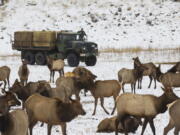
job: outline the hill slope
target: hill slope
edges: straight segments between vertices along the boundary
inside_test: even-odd
[[[98,43],[100,49],[105,48],[127,48],[131,47],[154,48],[172,48],[180,46],[180,3],[170,1],[166,1],[161,4],[157,4],[157,2],[150,2],[150,0],[144,0],[144,6],[141,5],[140,0],[120,0],[68,0],[70,1],[64,0],[50,0],[52,1],[44,0],[30,0],[32,1],[11,0],[8,4],[3,7],[0,7],[0,43],[1,45],[0,54],[7,54],[18,53],[11,50],[10,35],[14,36],[13,35],[14,31],[21,30],[71,30],[76,31],[83,27],[88,35],[88,39]]]

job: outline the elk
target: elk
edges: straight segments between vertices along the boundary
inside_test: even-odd
[[[131,84],[131,91],[135,93],[136,83],[136,82],[141,76],[145,68],[142,66],[139,66],[135,67],[135,69],[131,69],[123,68],[118,72],[118,78],[119,82],[123,83],[122,84],[122,88],[124,94],[125,91],[124,90],[124,85],[127,84]]]
[[[152,62],[148,63],[146,63],[142,64],[139,59],[139,57],[135,57],[137,58],[133,58],[134,62],[134,68],[135,68],[140,65],[145,67],[147,68],[143,71],[143,75],[142,77],[138,79],[138,88],[140,88],[141,90],[142,86],[142,80],[143,76],[145,76],[149,76],[150,80],[150,82],[148,88],[152,87],[151,86],[152,81],[154,78],[154,89],[156,89],[156,67]]]
[[[104,104],[104,97],[108,97],[113,96],[114,100],[114,107],[112,113],[113,114],[115,110],[116,106],[115,102],[116,98],[119,94],[121,89],[121,87],[120,83],[116,80],[107,80],[101,81],[103,80],[99,80],[95,82],[92,81],[92,87],[91,85],[90,91],[95,100],[94,105],[94,110],[92,115],[95,115],[96,111],[97,104],[98,102],[98,98],[100,98],[101,104],[101,106],[106,113],[109,114],[109,112],[105,109]]]
[[[27,99],[25,103],[26,110],[29,118],[29,123],[30,135],[32,135],[32,131],[35,124],[39,121],[44,122],[48,124],[48,135],[51,135],[51,129],[53,125],[60,125],[62,129],[62,133],[63,135],[67,135],[66,132],[66,122],[69,122],[79,115],[84,115],[86,114],[81,104],[78,100],[74,100],[70,99],[71,101],[71,103],[64,103],[60,100],[56,98],[50,98],[42,96],[38,94],[34,94]],[[48,109],[48,114],[47,112]]]
[[[157,68],[156,75],[157,73],[156,77],[157,75],[157,80],[162,83],[163,86],[166,87],[180,87],[180,80],[179,82],[180,78],[180,73],[174,73],[170,72],[162,73],[161,70],[161,66],[160,64]]]
[[[180,62],[177,62],[174,66],[167,71],[168,72],[177,73],[175,72],[180,72]]]
[[[78,76],[79,76],[79,80],[78,85],[80,90],[83,89],[84,89],[84,94],[86,97],[86,93],[89,89],[91,84],[90,83],[92,79],[93,81],[98,77],[91,72],[91,71],[84,67],[80,66],[78,67],[76,67],[73,71],[74,74]]]
[[[22,64],[19,68],[18,73],[21,83],[25,86],[27,83],[30,71],[29,70],[27,66],[27,64],[28,64],[26,60],[22,60]]]
[[[55,71],[58,71],[60,76],[60,77],[64,75],[64,67],[65,65],[64,60],[60,59],[56,60],[51,59],[53,58],[47,57],[47,64],[48,68],[50,71],[50,83],[52,81],[54,84],[54,79]]]
[[[8,66],[4,66],[0,67],[0,81],[4,81],[4,87],[3,91],[5,91],[6,85],[8,82],[8,87],[10,87],[10,84],[9,79],[11,70],[10,69]]]
[[[123,133],[124,133],[124,131],[128,132],[128,133],[130,132],[135,133],[135,132],[139,126],[139,125],[143,123],[136,118],[134,117],[129,117],[131,116],[127,117],[126,118],[124,121],[124,123],[125,127],[123,128],[121,124],[121,122],[118,126],[118,132]],[[98,132],[105,132],[107,133],[116,131],[115,130],[115,122],[117,118],[115,115],[114,117],[108,118],[103,119],[98,125],[97,133]]]
[[[167,104],[168,104],[178,99],[178,98],[173,92],[171,88],[162,88],[164,92],[161,96],[157,97],[153,95],[143,95],[128,93],[120,94],[122,95],[118,96],[116,101],[117,107],[117,118],[115,123],[116,125],[116,135],[118,135],[118,125],[120,121],[124,128],[125,127],[123,122],[126,117],[128,116],[132,116],[145,119],[144,121],[142,130],[141,135],[143,135],[144,132],[147,125],[147,123],[149,123],[154,135],[155,135],[155,128],[153,119],[160,113],[164,113],[167,109]],[[128,135],[127,131],[126,133],[125,131],[125,135]]]
[[[175,127],[174,134],[174,135],[178,135],[178,134],[180,130],[180,117],[179,119],[180,113],[180,109],[179,111],[180,105],[180,99],[177,100],[172,103],[168,105],[169,113],[169,117],[170,117],[168,125],[164,128],[164,131],[163,135],[167,135],[168,132]]]
[[[24,109],[24,103],[28,98],[30,96],[35,93],[39,93],[45,96],[49,96],[49,91],[51,91],[51,87],[48,82],[44,81],[33,82],[29,82],[26,86],[24,86],[16,79],[14,83],[10,89],[8,90],[10,91],[17,94],[17,95],[20,100],[22,100],[23,106],[22,106]]]
[[[67,72],[64,77],[59,77],[56,81],[56,88],[53,90],[55,90],[54,92],[56,93],[50,93],[56,96],[57,98],[58,94],[60,96],[61,94],[61,98],[64,94],[64,100],[69,101],[69,99],[74,93],[76,97],[76,99],[80,100],[79,93],[80,91],[78,83],[79,79],[79,76],[78,76],[71,72]]]
[[[10,112],[9,110],[11,106],[20,105],[20,103],[16,98],[11,92],[7,92],[5,96],[1,96],[0,99],[0,129],[1,135],[27,135],[28,133],[28,117],[25,111],[18,109],[15,110]]]

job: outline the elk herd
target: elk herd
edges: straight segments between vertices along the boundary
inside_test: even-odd
[[[156,135],[154,121],[154,119],[158,114],[166,112],[168,109],[170,118],[168,124],[164,129],[163,135],[167,135],[168,131],[175,127],[174,134],[178,135],[180,128],[180,98],[173,92],[172,88],[176,87],[180,87],[180,62],[178,62],[170,69],[166,73],[162,73],[160,64],[158,67],[153,63],[141,63],[138,57],[132,59],[134,62],[134,69],[130,69],[124,68],[120,69],[117,75],[118,80],[96,80],[97,76],[85,67],[75,67],[72,72],[68,72],[64,73],[64,68],[65,64],[63,60],[54,60],[47,57],[47,66],[50,72],[50,81],[40,80],[36,82],[28,82],[28,78],[31,72],[28,67],[26,60],[22,60],[22,64],[17,72],[19,76],[19,81],[17,78],[11,87],[10,84],[10,75],[11,69],[7,66],[0,67],[0,81],[4,82],[0,98],[0,131],[2,135],[33,135],[33,128],[36,124],[39,121],[47,124],[47,134],[51,135],[52,126],[57,125],[61,126],[62,134],[67,135],[66,128],[66,123],[71,121],[79,115],[86,115],[86,111],[84,110],[80,95],[81,90],[84,90],[85,96],[87,91],[89,91],[94,99],[94,110],[91,115],[96,115],[96,109],[99,98],[100,100],[102,109],[109,115],[109,111],[104,107],[104,98],[113,96],[114,104],[111,114],[113,115],[115,111],[117,112],[115,116],[102,120],[97,127],[97,132],[115,132],[115,135],[119,133],[123,133],[126,135],[131,132],[134,133],[141,124],[142,126],[141,135],[143,135],[147,125],[149,123],[153,133],[153,135]],[[162,96],[158,96],[147,94],[136,94],[136,82],[138,85],[137,89],[142,89],[143,76],[149,76],[150,81],[148,87],[150,88],[153,80],[154,82],[154,89],[156,89],[156,81],[160,82],[163,86],[162,88],[163,92]],[[130,84],[132,93],[127,93],[124,87],[125,84]],[[57,70],[59,72],[59,76],[55,82],[54,80],[54,75]],[[19,106],[21,105],[23,109],[10,109],[14,106]],[[55,83],[55,87],[50,86],[50,82]],[[71,99],[73,94],[76,99]],[[122,95],[120,93],[122,88]]]

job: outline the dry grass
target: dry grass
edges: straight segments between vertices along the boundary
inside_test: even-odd
[[[13,57],[19,57],[21,55],[19,54],[12,54],[10,55],[0,55],[0,58]]]
[[[102,49],[98,52],[103,53],[128,53],[126,52],[130,53],[134,53],[147,52],[164,51],[179,51],[180,53],[180,48],[146,48],[137,47],[133,48],[123,48],[119,49],[115,48],[108,48]]]
[[[178,62],[157,62],[154,64],[172,64],[173,65],[177,63]]]

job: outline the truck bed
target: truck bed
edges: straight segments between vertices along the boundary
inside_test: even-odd
[[[14,49],[21,50],[40,50],[38,49],[43,50],[50,50],[54,48],[55,46],[56,36],[56,32],[50,31],[17,31],[16,33],[15,31],[14,37],[14,41],[12,45],[13,50]]]

